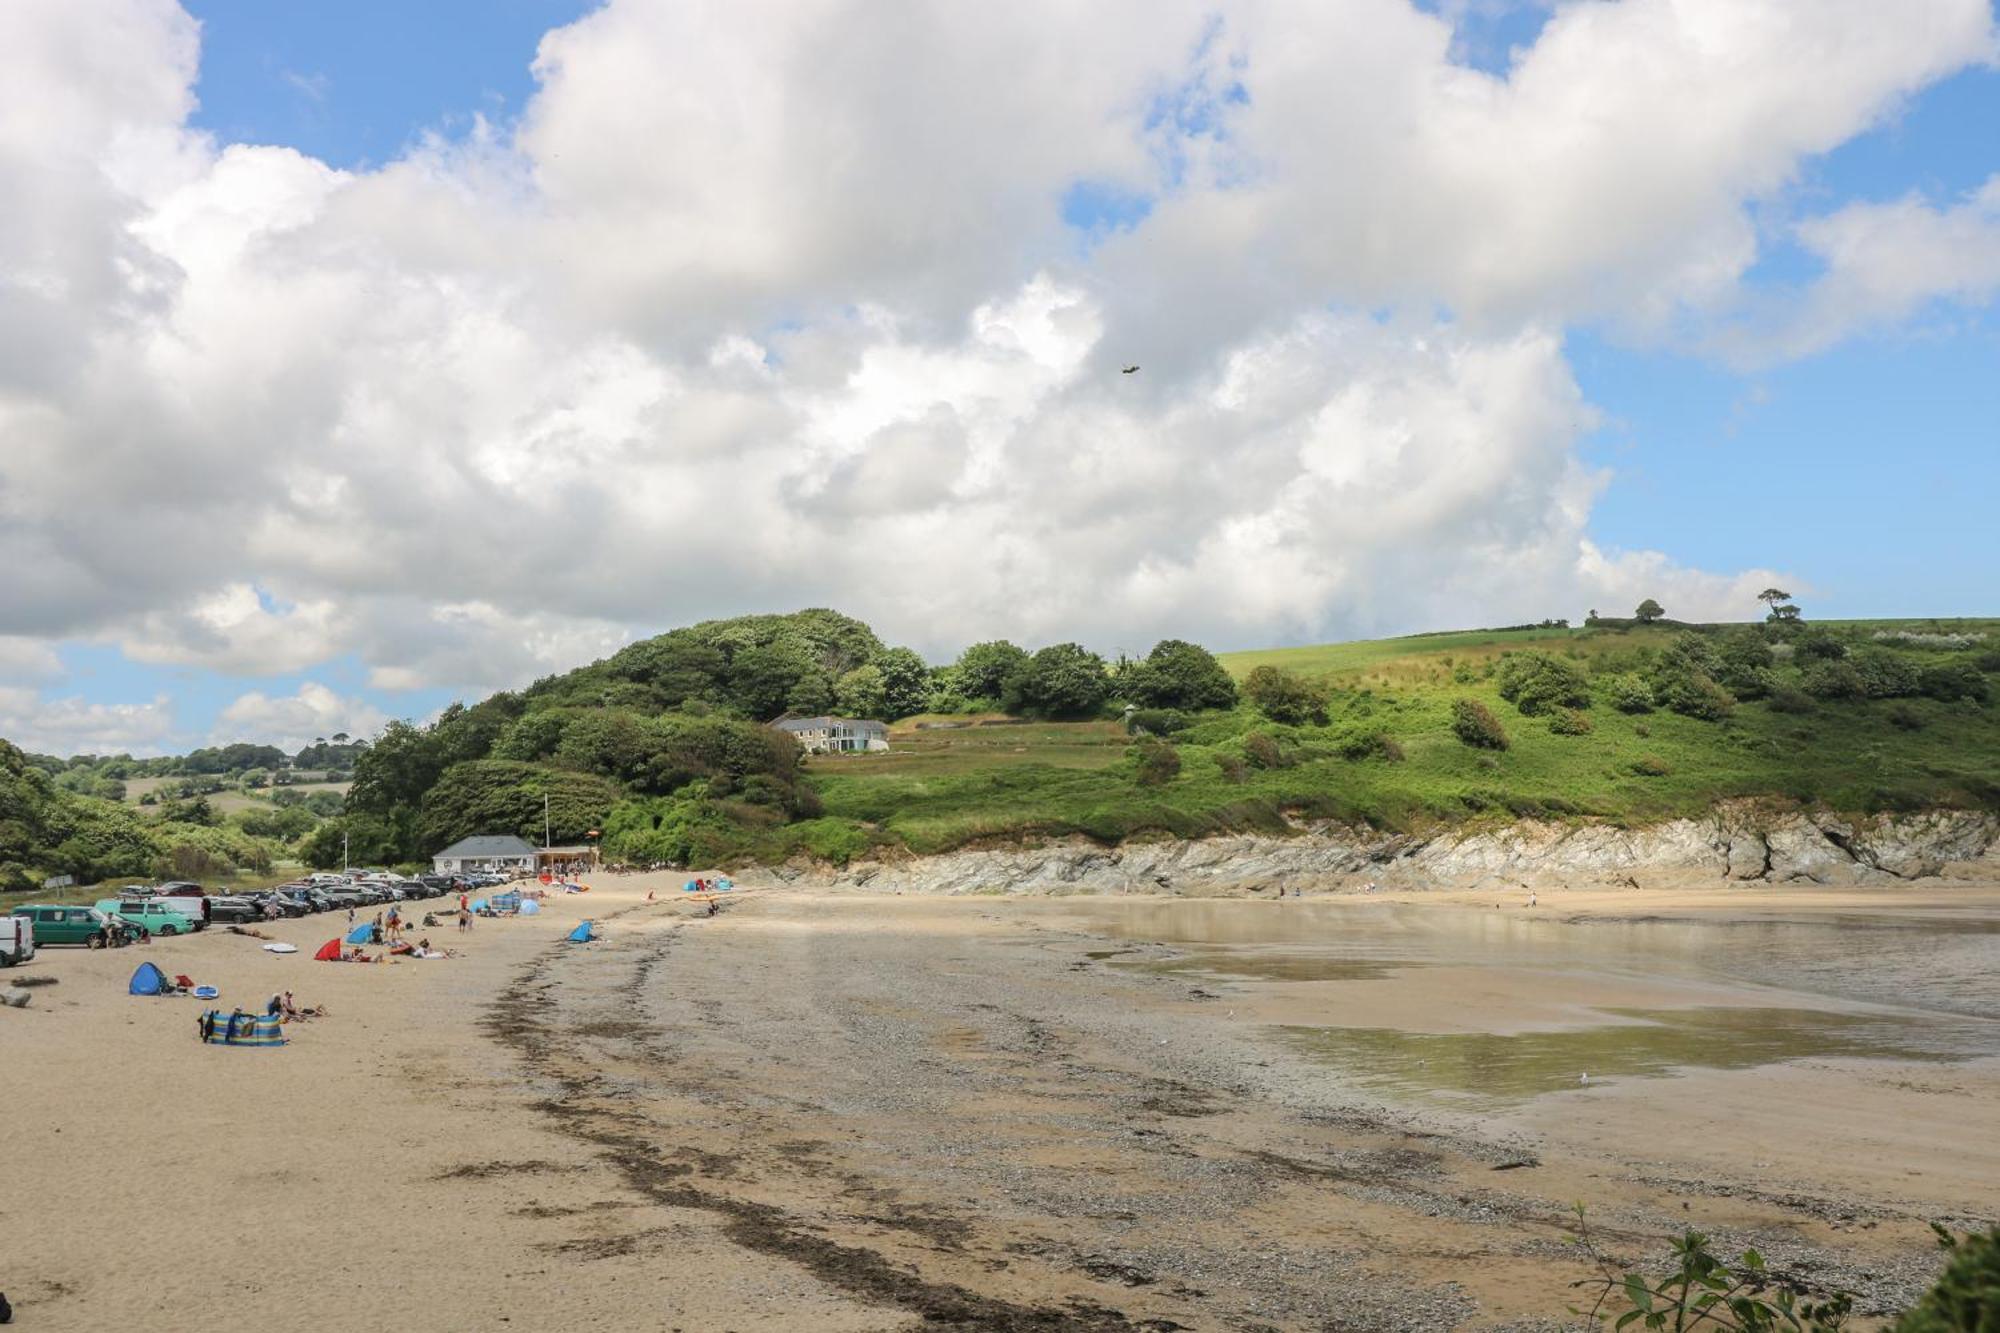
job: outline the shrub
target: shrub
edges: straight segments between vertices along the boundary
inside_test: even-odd
[[[1713,647],[1699,634],[1684,632],[1676,636],[1655,664],[1650,683],[1657,702],[1675,713],[1704,720],[1718,720],[1728,715],[1734,705],[1735,699],[1717,683],[1715,677],[1723,668],[1722,660]]]
[[[1284,751],[1276,739],[1265,733],[1258,732],[1247,735],[1243,743],[1245,758],[1252,767],[1269,770],[1290,767],[1292,760]]]
[[[1214,758],[1224,780],[1233,783],[1242,783],[1246,775],[1246,764],[1242,757],[1226,753],[1217,753]]]
[[[1823,660],[1808,666],[1801,674],[1801,687],[1805,693],[1818,700],[1858,700],[1866,697],[1866,686],[1860,674],[1851,663],[1844,660]]]
[[[1630,768],[1634,774],[1646,777],[1664,777],[1671,773],[1671,768],[1664,760],[1648,754],[1633,762]]]
[[[1958,1240],[1934,1226],[1941,1243],[1952,1254],[1942,1273],[1921,1299],[1892,1326],[1893,1333],[1961,1333],[1966,1330],[1989,1330],[2000,1326],[2000,1226]]]
[[[1607,702],[1618,711],[1629,714],[1642,714],[1652,711],[1655,705],[1653,690],[1644,680],[1635,674],[1623,673],[1611,677],[1604,683]]]
[[[1338,751],[1342,758],[1352,761],[1378,758],[1388,762],[1400,762],[1405,758],[1404,751],[1398,742],[1385,732],[1376,731],[1350,735],[1342,738],[1338,746]]]
[[[1891,725],[1900,730],[1914,732],[1922,729],[1926,722],[1919,710],[1906,703],[1898,702],[1891,705],[1886,711],[1886,716]]]
[[[1181,760],[1175,747],[1164,741],[1148,736],[1135,747],[1137,754],[1136,779],[1141,786],[1162,786],[1172,781],[1181,771]]]
[[[1982,672],[1990,674],[2000,674],[2000,648],[1981,653],[1974,660],[1974,665]]]
[[[1899,698],[1917,694],[1919,687],[1919,673],[1916,666],[1897,654],[1886,650],[1870,648],[1851,655],[1848,660],[1860,676],[1867,698]]]
[[[1727,717],[1734,707],[1735,699],[1710,677],[1702,673],[1690,672],[1655,681],[1655,689],[1660,702],[1675,713],[1702,720],[1714,721]]]
[[[1327,690],[1322,682],[1304,678],[1280,668],[1266,665],[1253,669],[1243,681],[1242,692],[1262,714],[1273,721],[1288,725],[1325,724],[1327,720]]]
[[[1800,689],[1785,685],[1777,685],[1768,694],[1768,705],[1773,712],[1792,714],[1807,714],[1815,710],[1812,697]]]
[[[1590,734],[1593,730],[1593,725],[1588,715],[1576,709],[1564,709],[1553,714],[1549,721],[1549,729],[1553,734],[1570,736]]]
[[[1452,727],[1455,735],[1464,744],[1474,748],[1494,750],[1506,750],[1510,744],[1507,734],[1499,721],[1483,703],[1475,699],[1461,698],[1454,702]]]
[[[1127,719],[1128,734],[1136,735],[1167,736],[1186,729],[1190,719],[1183,713],[1174,709],[1137,709]]]
[[[1846,645],[1831,634],[1822,630],[1812,630],[1802,635],[1796,640],[1795,648],[1797,655],[1804,659],[1825,661],[1845,659],[1848,652]]]
[[[1948,702],[1963,698],[1984,702],[1990,698],[1990,686],[1979,670],[1969,663],[1955,661],[1935,664],[1924,668],[1919,675],[1919,689],[1927,696]]]
[[[1532,651],[1509,655],[1502,660],[1498,675],[1500,697],[1515,704],[1522,714],[1532,716],[1552,712],[1559,709],[1588,707],[1590,702],[1589,684],[1580,670],[1570,663],[1545,653]]]

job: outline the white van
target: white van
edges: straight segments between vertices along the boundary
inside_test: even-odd
[[[210,906],[206,894],[190,895],[179,893],[167,893],[153,896],[152,901],[162,907],[179,913],[189,919],[189,931],[200,931],[209,924]]]
[[[32,919],[24,916],[0,916],[0,967],[10,967],[33,958],[36,952]]]

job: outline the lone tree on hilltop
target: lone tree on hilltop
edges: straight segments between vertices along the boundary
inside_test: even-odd
[[[1768,588],[1758,594],[1758,600],[1768,605],[1767,623],[1778,625],[1793,625],[1801,622],[1800,608],[1791,603],[1792,593],[1776,588]]]
[[[1663,608],[1655,599],[1647,598],[1640,603],[1636,609],[1635,616],[1641,623],[1650,623],[1663,617],[1665,613]]]

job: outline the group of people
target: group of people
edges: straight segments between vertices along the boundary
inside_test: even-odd
[[[280,1018],[281,1022],[286,1022],[327,1016],[328,1012],[324,1005],[297,1006],[291,991],[284,991],[272,995],[267,1005],[266,1015]]]

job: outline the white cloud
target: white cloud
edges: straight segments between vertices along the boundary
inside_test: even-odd
[[[236,674],[275,674],[292,672],[325,660],[337,651],[342,641],[342,618],[332,602],[323,600],[287,606],[274,604],[253,585],[239,582],[226,585],[183,607],[151,612],[121,627],[120,640],[125,654],[137,661],[160,664],[194,664]]]
[[[31,689],[0,686],[0,733],[25,751],[58,755],[127,753],[139,756],[171,752],[177,739],[174,709],[169,698],[163,694],[146,703],[110,704],[92,703],[73,697],[50,699]]]
[[[344,698],[322,683],[305,682],[294,695],[274,697],[255,691],[243,694],[222,709],[212,731],[211,742],[220,744],[246,740],[295,751],[317,739],[341,733],[357,736],[373,736],[390,719],[380,709],[362,699]]]
[[[1603,482],[1574,453],[1593,420],[1562,355],[1562,329],[1581,319],[1645,326],[1727,306],[1758,242],[1747,211],[1781,193],[1805,159],[1870,126],[1923,84],[1993,52],[1987,0],[1912,0],[1886,25],[1874,0],[1639,0],[1559,7],[1502,78],[1453,64],[1451,25],[1399,1],[1058,4],[906,12],[888,24],[862,3],[716,4],[616,0],[542,42],[538,92],[519,128],[428,140],[380,170],[341,172],[287,148],[218,145],[188,129],[197,29],[167,0],[19,0],[0,15],[0,352],[0,628],[18,640],[110,637],[140,660],[269,674],[355,653],[380,689],[511,685],[700,616],[831,603],[933,651],[997,633],[1134,645],[1168,632],[1229,644],[1570,614],[1646,579],[1681,604],[1728,609],[1746,581],[1592,546],[1588,515]],[[1079,184],[1150,200],[1149,215],[1082,248],[1061,207]],[[1832,264],[1879,272],[1860,220],[1819,233]],[[1936,276],[1918,273],[1842,300],[1875,319]]]
[[[1800,223],[1795,232],[1800,245],[1823,264],[1823,271],[1798,298],[1756,311],[1750,324],[1726,331],[1717,344],[1739,361],[1756,364],[1807,355],[1830,347],[1858,331],[1901,322],[1935,301],[1981,305],[2000,293],[2000,173],[1956,203],[1941,209],[1914,193],[1887,203],[1856,203]]]
[[[38,683],[55,679],[61,674],[62,665],[54,649],[46,643],[28,638],[0,635],[0,683]]]

